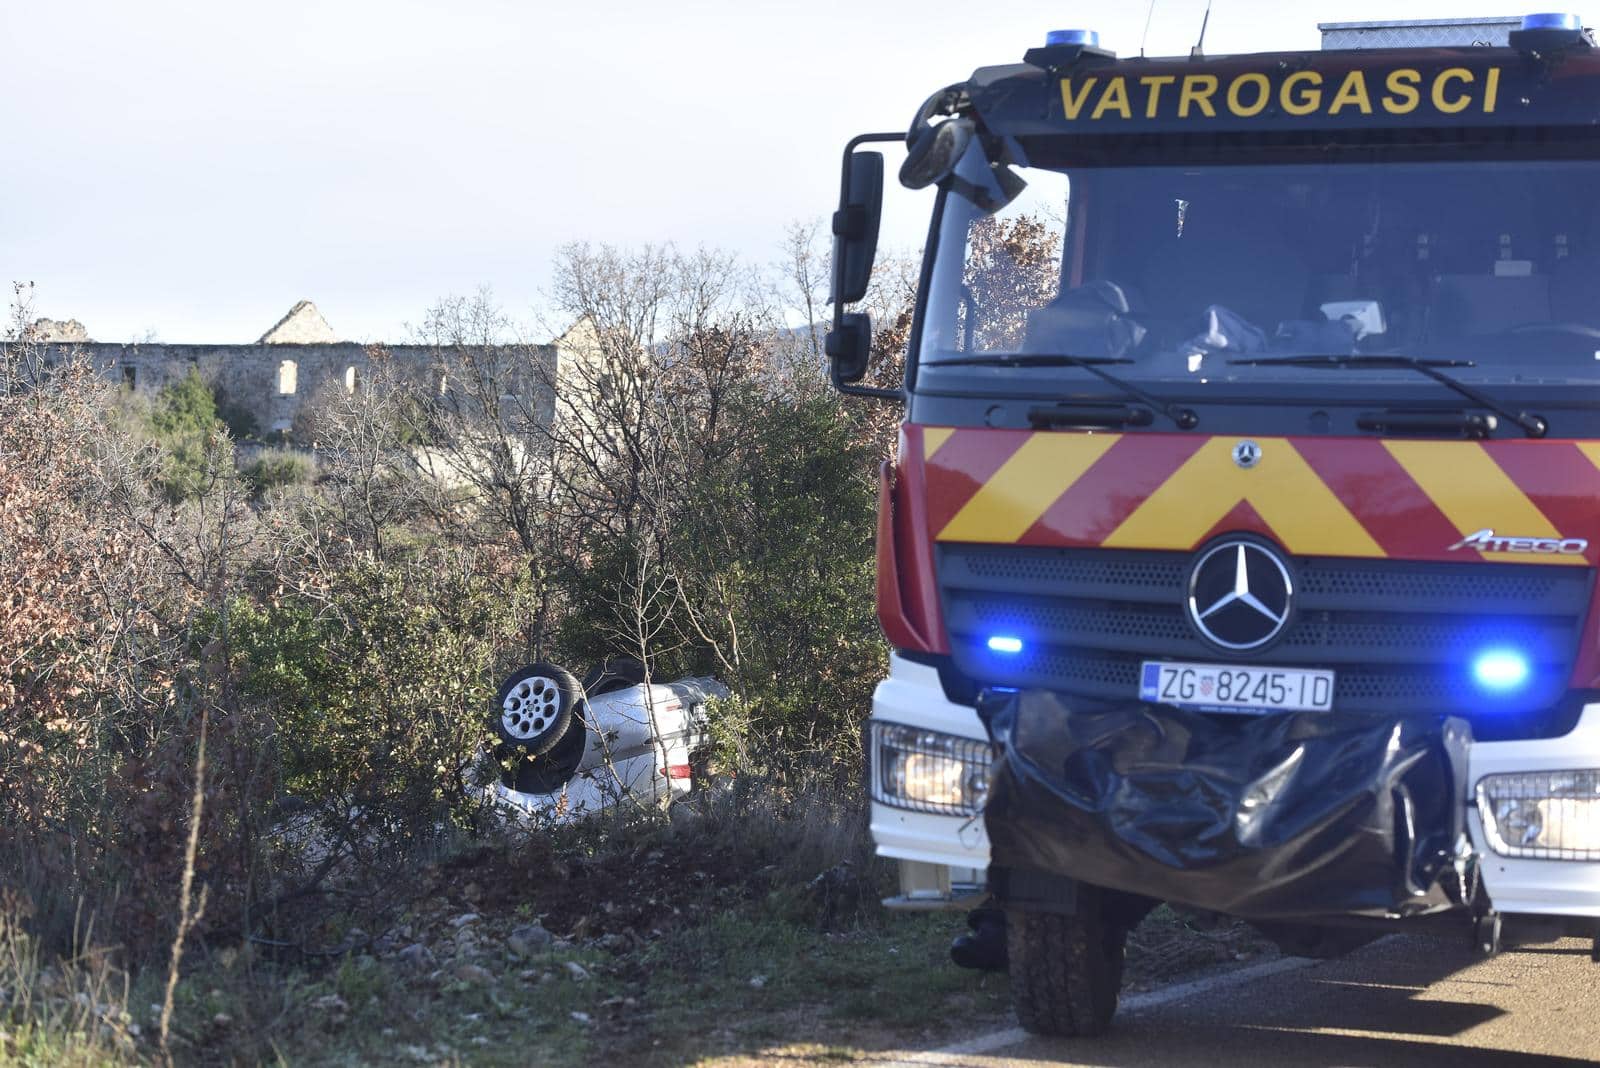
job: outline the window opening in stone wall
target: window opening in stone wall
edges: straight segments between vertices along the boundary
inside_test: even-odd
[[[354,393],[360,385],[358,368],[352,365],[346,368],[344,376],[344,387],[347,393]]]
[[[297,364],[291,360],[283,360],[278,371],[278,391],[280,395],[285,396],[293,395],[296,391],[297,385]]]
[[[132,366],[125,366],[122,370],[123,385],[131,392],[136,389],[136,368]]]

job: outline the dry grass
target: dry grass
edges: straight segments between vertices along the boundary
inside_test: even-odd
[[[0,1065],[104,1065],[140,1062],[140,1029],[128,1011],[130,986],[127,975],[113,965],[106,951],[88,949],[51,960],[42,955],[37,941],[28,934],[16,908],[0,909]],[[86,926],[80,941],[84,946],[93,944]]]

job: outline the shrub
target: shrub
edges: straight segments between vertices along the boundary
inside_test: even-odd
[[[151,429],[160,437],[171,438],[212,432],[218,421],[215,402],[211,391],[196,369],[191,368],[184,377],[163,387],[158,396],[156,404],[150,415]]]
[[[234,401],[219,385],[213,389],[213,393],[217,418],[226,426],[231,437],[236,441],[254,440],[260,436],[261,431],[259,422],[251,411]]]
[[[310,484],[314,470],[311,459],[305,455],[291,450],[279,449],[264,451],[242,469],[241,476],[253,497],[260,497],[269,490],[288,486]]]
[[[831,395],[783,398],[749,389],[728,404],[731,445],[724,453],[690,464],[675,485],[681,496],[657,531],[592,529],[583,541],[581,562],[564,576],[568,607],[560,631],[561,645],[583,663],[618,653],[638,654],[637,634],[648,633],[655,674],[709,673],[720,676],[738,694],[738,716],[719,728],[719,741],[768,768],[829,761],[848,779],[859,772],[859,727],[887,655],[875,618],[873,547],[876,498],[871,480],[875,448]],[[641,585],[652,595],[640,604]]]
[[[468,819],[475,802],[470,769],[486,738],[485,714],[495,683],[496,656],[515,629],[515,600],[484,579],[430,565],[401,567],[366,562],[333,575],[316,599],[292,595],[260,605],[236,604],[232,618],[235,665],[242,698],[267,707],[277,723],[284,789],[336,820],[358,811],[363,832],[378,832],[394,843],[426,839],[442,819]]]
[[[184,377],[162,388],[148,414],[149,432],[163,450],[161,487],[169,501],[175,504],[202,495],[217,468],[216,440],[224,425],[219,421],[213,394],[196,369],[191,368]]]
[[[0,780],[8,785],[0,795],[0,898],[10,891],[27,904],[32,929],[54,947],[73,939],[75,909],[144,948],[166,935],[183,836],[173,832],[183,823],[193,782],[194,743],[200,710],[214,703],[195,655],[213,636],[192,624],[197,585],[215,585],[209,533],[159,506],[146,479],[143,456],[116,427],[109,391],[85,368],[70,366],[29,393],[0,397],[0,587],[13,592],[0,600]],[[237,780],[219,776],[208,782],[208,830],[230,833],[239,818]],[[233,754],[250,726],[235,716],[218,729],[218,757]],[[224,880],[237,873],[221,851],[207,856],[210,874]],[[184,409],[176,403],[163,412],[168,420]]]

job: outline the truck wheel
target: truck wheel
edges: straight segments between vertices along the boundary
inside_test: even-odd
[[[536,757],[554,748],[567,732],[577,706],[583,699],[583,689],[569,671],[553,664],[539,663],[524,667],[513,673],[501,687],[491,706],[491,717],[500,740]]]
[[[1014,1010],[1023,1029],[1036,1034],[1055,1036],[1094,1036],[1106,1031],[1116,1008],[1121,985],[1127,929],[1104,918],[1099,889],[1080,885],[1075,915],[1009,910],[1006,915],[1008,968]]]

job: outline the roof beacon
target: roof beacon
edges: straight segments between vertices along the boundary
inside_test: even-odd
[[[1580,16],[1568,13],[1535,13],[1523,17],[1521,29],[1510,33],[1510,46],[1522,51],[1547,54],[1560,53],[1569,49],[1593,47],[1593,42],[1583,27]]]
[[[1576,33],[1582,29],[1581,19],[1578,15],[1569,13],[1537,13],[1526,15],[1522,20],[1522,30],[1559,30]]]
[[[1077,45],[1098,48],[1100,44],[1098,31],[1077,29],[1049,30],[1046,39],[1046,47]]]
[[[1081,29],[1059,29],[1047,31],[1045,45],[1028,49],[1024,56],[1024,62],[1037,67],[1059,73],[1063,72],[1081,63],[1099,64],[1115,60],[1115,53],[1100,48],[1100,36],[1097,31]]]

